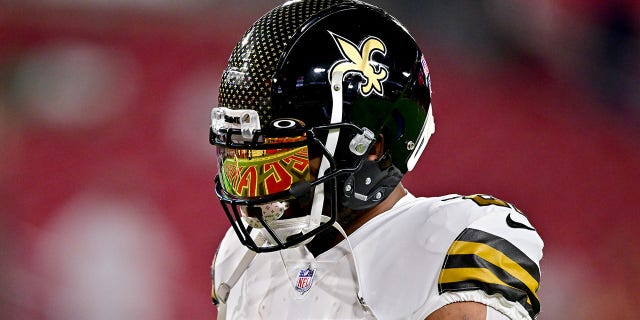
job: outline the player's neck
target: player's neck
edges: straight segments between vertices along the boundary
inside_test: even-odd
[[[403,197],[407,194],[407,190],[399,183],[389,196],[382,202],[376,206],[369,209],[358,211],[352,211],[346,214],[346,217],[341,217],[337,220],[349,236],[367,222],[380,214],[390,209]],[[332,248],[342,241],[345,238],[334,228],[330,228],[319,234],[307,245],[307,247],[315,257],[316,256]]]
[[[387,211],[393,207],[398,201],[408,193],[400,182],[394,189],[390,195],[383,201],[379,204],[369,209],[364,210],[355,212],[352,213],[355,219],[353,219],[346,225],[342,225],[348,236],[354,232],[367,222],[375,217],[380,214]]]

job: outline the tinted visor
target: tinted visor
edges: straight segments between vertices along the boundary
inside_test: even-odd
[[[223,189],[230,195],[243,198],[252,198],[266,196],[288,190],[294,183],[304,180],[310,181],[309,154],[307,145],[283,149],[243,149],[218,147],[218,154],[220,178]],[[278,139],[272,139],[271,143],[279,143]]]

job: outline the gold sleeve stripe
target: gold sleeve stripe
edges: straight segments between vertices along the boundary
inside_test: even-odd
[[[449,248],[438,280],[438,289],[440,294],[453,291],[482,290],[489,294],[494,294],[498,293],[510,301],[521,304],[533,319],[539,313],[540,305],[537,293],[539,286],[540,273],[538,265],[517,247],[505,239],[490,233],[476,229],[466,228],[458,237]]]
[[[485,244],[462,241],[455,241],[448,251],[448,255],[475,254],[488,262],[503,269],[503,270],[519,280],[526,285],[536,298],[538,298],[536,292],[539,287],[539,282],[530,275],[524,268],[501,252]],[[446,282],[455,282],[453,281],[443,281]]]

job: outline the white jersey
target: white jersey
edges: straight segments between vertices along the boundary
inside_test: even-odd
[[[511,319],[533,319],[539,311],[539,301],[536,293],[540,280],[539,262],[542,257],[543,242],[526,217],[510,204],[486,195],[459,196],[454,195],[432,198],[417,198],[409,194],[403,198],[391,209],[370,220],[349,236],[349,242],[345,241],[314,258],[304,247],[256,255],[231,290],[225,304],[219,307],[220,318],[238,319],[423,319],[442,306],[458,301],[474,301],[482,303],[497,310]],[[215,289],[230,278],[248,249],[241,245],[231,229],[221,243],[213,265],[213,297],[216,302]]]

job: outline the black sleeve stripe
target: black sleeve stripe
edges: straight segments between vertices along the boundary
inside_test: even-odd
[[[440,274],[438,285],[440,293],[476,289],[480,289],[490,294],[500,293],[508,300],[519,303],[528,311],[532,318],[539,313],[540,305],[536,292],[539,286],[539,271],[536,264],[517,248],[504,239],[482,231],[473,229],[466,229],[451,246]]]

